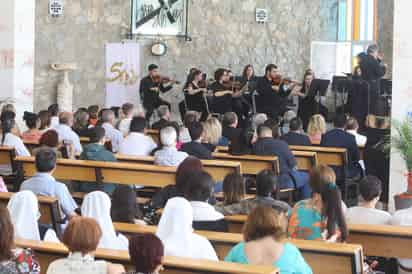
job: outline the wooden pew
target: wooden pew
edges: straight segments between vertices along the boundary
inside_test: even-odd
[[[278,158],[274,156],[267,156],[245,155],[237,156],[226,153],[214,152],[213,157],[218,160],[233,161],[240,162],[242,167],[242,173],[250,175],[257,175],[261,171],[265,169],[269,169],[274,171],[276,175],[280,173]]]
[[[211,174],[215,181],[223,181],[226,175],[233,173],[237,173],[242,174],[241,164],[239,162],[233,161],[206,160],[201,160],[205,170]],[[146,164],[154,164],[154,157],[150,156],[129,156],[127,155],[117,154],[115,155],[119,162],[135,163]]]
[[[362,244],[366,256],[377,256],[391,258],[405,258],[412,259],[412,254],[410,250],[412,243],[412,227],[407,227],[383,225],[349,225],[349,235],[348,242],[353,243]]]
[[[293,154],[296,160],[298,170],[307,172],[318,165],[317,153],[316,152],[304,151],[298,151],[292,150],[292,154]]]
[[[165,256],[163,260],[163,265],[166,269],[161,273],[171,274],[184,273],[182,274],[196,273],[239,274],[274,274],[279,273],[278,270],[272,267],[234,264],[235,263],[207,261],[209,260],[198,260],[187,258]],[[66,247],[58,243],[48,243],[39,241],[23,240],[15,240],[16,246],[24,248],[29,248],[33,250],[40,263],[42,274],[45,274],[50,263],[55,260],[66,257],[69,253]],[[121,251],[105,249],[98,249],[94,257],[98,260],[105,260],[124,265],[127,270],[132,270],[133,268],[127,251]]]
[[[331,166],[346,166],[348,163],[348,158],[347,154],[346,149],[342,148],[319,147],[317,147],[319,146],[289,146],[291,150],[296,151],[303,151],[316,152],[317,156],[318,164],[323,164]]]
[[[42,224],[51,225],[57,234],[57,235],[61,235],[61,229],[59,224],[61,223],[62,219],[61,212],[58,199],[50,197],[41,196],[37,196],[39,205],[39,209],[41,214],[39,221]],[[9,201],[14,193],[12,192],[8,192],[6,193],[0,193],[0,205],[6,207]]]
[[[361,273],[363,257],[361,245],[338,244],[314,241],[296,240],[286,240],[298,247],[305,259],[311,267],[314,273],[321,274],[340,273],[344,274],[349,273],[353,274],[357,273]],[[198,234],[208,238],[214,247],[218,255],[220,260],[223,260],[233,246],[242,241],[244,237],[240,234],[205,231],[196,231]],[[120,232],[126,235],[150,233],[156,233],[156,226],[143,226],[131,224],[119,223],[114,223],[116,231]]]
[[[160,134],[158,130],[150,129],[146,129],[145,131],[145,135],[147,135],[151,137],[156,144],[160,144]]]
[[[9,166],[11,166],[13,170],[13,174],[15,171],[15,165],[14,161],[15,155],[15,149],[11,147],[4,146],[0,146],[0,165]]]

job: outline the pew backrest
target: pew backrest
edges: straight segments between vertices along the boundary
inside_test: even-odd
[[[290,149],[294,151],[303,151],[316,152],[317,156],[318,164],[322,164],[332,166],[342,167],[346,167],[348,163],[348,158],[346,149],[342,148],[321,147],[315,146],[289,146]]]
[[[0,165],[11,166],[13,169],[14,172],[15,170],[14,160],[15,156],[15,149],[11,147],[4,146],[0,146]]]
[[[305,171],[307,172],[318,165],[317,153],[316,152],[308,151],[300,151],[292,150],[292,153],[296,159],[297,165],[298,170]]]
[[[240,162],[241,164],[243,174],[253,175],[257,175],[261,171],[265,169],[269,169],[279,176],[280,172],[278,158],[275,156],[267,156],[245,155],[232,155],[225,153],[216,152],[212,154],[216,160],[233,161]]]

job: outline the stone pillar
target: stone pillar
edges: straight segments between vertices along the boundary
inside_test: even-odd
[[[2,84],[0,95],[0,101],[8,100],[14,103],[17,109],[19,122],[23,110],[33,110],[33,92],[34,70],[34,45],[35,23],[35,0],[2,0],[0,3],[0,80]]]
[[[409,25],[410,19],[410,11],[412,8],[412,1],[408,0],[396,0],[394,7],[394,43],[393,66],[393,91],[392,114],[392,119],[401,120],[408,116],[412,117],[412,79],[410,76],[410,71],[412,67],[412,29]],[[407,188],[406,167],[404,162],[401,158],[399,154],[392,150],[391,154],[390,175],[390,209],[394,210],[393,197],[394,195],[400,193],[405,192]]]

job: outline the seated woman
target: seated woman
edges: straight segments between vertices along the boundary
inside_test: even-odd
[[[0,146],[14,147],[14,148],[16,152],[16,156],[30,156],[30,153],[25,146],[23,142],[19,137],[19,136],[15,134],[17,131],[15,120],[7,117],[7,113],[3,113],[1,119],[1,139]]]
[[[192,207],[186,199],[180,197],[176,197],[169,200],[167,203],[159,223],[156,234],[161,240],[164,246],[166,256],[171,256],[186,257],[196,259],[202,259],[218,261],[217,255],[211,243],[204,237],[193,232],[193,214]]]
[[[36,258],[31,250],[27,249],[16,248],[14,244],[14,239],[15,237],[13,225],[8,211],[6,208],[0,206],[0,273],[17,274],[40,274],[40,265]]]
[[[90,193],[85,196],[82,204],[81,209],[82,216],[92,218],[96,220],[102,229],[102,236],[100,239],[98,247],[103,248],[123,250],[127,250],[128,246],[128,241],[126,237],[121,234],[117,234],[114,228],[110,214],[111,206],[111,202],[109,196],[105,193],[101,191],[95,191]]]
[[[206,171],[189,172],[186,178],[185,197],[189,200],[193,210],[193,227],[197,230],[207,230],[224,232],[228,232],[228,225],[224,218],[224,215],[217,211],[215,209],[210,203],[209,205],[210,200],[213,196],[214,182],[211,176]]]
[[[132,262],[134,266],[134,272],[130,272],[130,274],[134,274],[138,273],[143,274],[159,274],[163,269],[162,262],[164,255],[164,249],[163,245],[161,241],[156,235],[150,234],[144,234],[142,235],[134,236],[130,239],[129,250],[130,257]]]
[[[69,223],[61,239],[70,252],[68,257],[63,259],[59,259],[51,263],[47,271],[47,274],[78,274],[82,273],[95,274],[117,274],[124,273],[124,266],[114,264],[104,261],[97,261],[93,258],[102,235],[102,230],[94,219],[82,217],[74,217]]]
[[[136,201],[137,196],[135,191],[132,186],[128,185],[118,185],[114,191],[112,195],[112,200],[111,215],[113,222],[118,222],[138,224],[142,224],[142,220],[143,216],[140,210],[139,206]]]
[[[216,204],[215,209],[223,214],[227,215],[236,214],[244,214],[242,206],[240,205],[241,201],[245,199],[246,190],[245,187],[245,181],[242,175],[236,173],[233,173],[226,175],[223,181],[223,202]]]
[[[49,130],[44,133],[43,134],[39,140],[39,147],[33,149],[33,154],[34,156],[42,149],[46,148],[51,149],[56,153],[58,159],[59,158],[63,158],[62,154],[60,150],[60,146],[57,132],[54,130]],[[74,158],[74,151],[73,152],[73,157],[71,158]]]
[[[203,125],[202,144],[206,146],[211,152],[214,152],[222,136],[222,126],[218,119],[214,117],[211,117],[204,122]]]
[[[272,265],[280,270],[280,274],[296,273],[303,274],[312,274],[312,270],[305,261],[300,252],[294,245],[282,241],[286,235],[286,225],[287,223],[285,215],[276,213],[271,207],[259,206],[251,212],[245,224],[243,231],[244,241],[234,246],[225,259],[225,261],[237,263],[260,265]]]
[[[312,145],[320,145],[322,137],[323,134],[326,133],[327,127],[326,122],[324,118],[321,114],[317,114],[310,117],[307,129],[307,132],[308,136],[311,141]]]
[[[34,113],[28,112],[24,112],[23,119],[25,122],[28,129],[28,130],[22,133],[22,140],[26,142],[38,142],[42,134],[43,133],[39,130],[40,124],[40,120],[38,115]]]
[[[348,235],[348,231],[345,219],[340,190],[336,184],[336,176],[332,168],[325,165],[320,165],[312,170],[310,177],[310,183],[313,191],[312,198],[298,202],[293,209],[289,221],[288,234],[292,238],[311,240],[324,240],[334,242],[345,242]]]
[[[38,113],[38,114],[40,121],[39,131],[40,129],[41,133],[43,133],[49,130],[51,125],[51,118],[50,114],[47,110],[43,110]]]
[[[74,119],[73,130],[81,137],[89,137],[89,118],[90,118],[89,114],[86,110],[80,109],[74,113]]]
[[[37,197],[30,191],[27,190],[18,192],[13,195],[8,203],[7,208],[10,214],[11,218],[14,228],[14,234],[15,238],[30,240],[41,240],[54,242],[58,242],[57,236],[55,232],[47,226],[43,224],[39,224],[38,221],[40,217],[40,213],[39,208]]]

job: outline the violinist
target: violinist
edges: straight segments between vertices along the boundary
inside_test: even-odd
[[[255,91],[258,78],[255,76],[253,65],[249,64],[244,67],[244,68],[240,81],[242,85],[243,86],[247,85],[247,92],[250,93],[254,91]]]
[[[196,111],[202,114],[201,119],[203,121],[207,120],[208,113],[205,95],[207,91],[207,87],[203,84],[203,73],[197,69],[189,74],[188,78],[183,90],[184,91],[185,99],[187,110]]]
[[[228,73],[226,69],[221,68],[215,71],[215,82],[208,88],[213,91],[213,96],[212,111],[216,113],[223,114],[227,112],[232,112],[232,98],[233,92],[230,87],[224,84],[229,81]]]
[[[169,79],[162,79],[159,73],[159,68],[156,64],[151,64],[148,68],[149,73],[146,77],[141,80],[140,85],[140,96],[144,107],[146,111],[145,119],[149,122],[154,110],[158,108],[161,105],[166,105],[170,108],[170,104],[159,97],[160,92],[163,93],[170,91],[173,87],[176,82]]]

